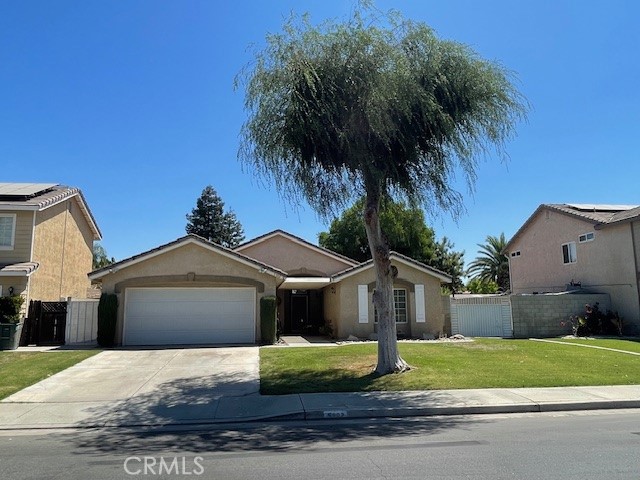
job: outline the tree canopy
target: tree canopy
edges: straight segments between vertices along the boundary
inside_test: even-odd
[[[452,276],[454,289],[459,289],[462,285],[461,278],[464,272],[464,252],[456,252],[452,243],[445,237],[437,243],[434,231],[426,223],[424,213],[420,208],[408,206],[404,203],[389,199],[382,203],[380,211],[380,224],[389,245],[390,249],[438,269]],[[360,199],[331,222],[329,231],[319,233],[319,245],[361,262],[372,258],[362,217],[365,199]]]
[[[213,187],[210,185],[203,189],[202,193],[196,202],[196,206],[192,209],[191,213],[186,215],[187,220],[186,231],[188,233],[198,235],[210,241],[228,248],[233,248],[241,243],[244,239],[244,230],[233,211],[225,211],[224,203]]]
[[[106,250],[99,242],[94,242],[93,247],[93,258],[92,265],[94,270],[102,268],[111,264],[115,263],[115,258],[111,257],[110,259],[108,256]]]
[[[363,218],[376,274],[373,302],[378,313],[378,362],[376,370],[380,375],[409,368],[398,354],[393,299],[393,279],[397,272],[390,263],[388,245],[383,236],[379,219],[380,203],[388,198],[402,199],[431,208],[439,207],[457,214],[462,210],[462,196],[452,188],[452,177],[459,168],[472,186],[475,177],[477,160],[491,151],[504,158],[504,142],[514,134],[516,124],[526,113],[526,103],[512,83],[510,73],[497,63],[482,59],[466,45],[438,38],[426,24],[403,19],[399,14],[382,14],[362,2],[350,18],[342,22],[329,21],[315,27],[307,18],[293,17],[284,24],[282,33],[268,35],[266,45],[238,79],[245,87],[245,102],[248,118],[243,127],[239,156],[259,177],[274,182],[285,199],[304,199],[322,216],[328,217],[364,195]]]
[[[477,244],[480,248],[478,255],[473,262],[470,263],[467,273],[473,278],[485,282],[495,282],[498,286],[499,291],[507,292],[510,288],[509,265],[508,257],[504,252],[507,242],[504,233],[501,233],[499,237],[488,235],[485,244]]]

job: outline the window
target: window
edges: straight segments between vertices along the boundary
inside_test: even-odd
[[[582,243],[583,243],[595,240],[594,239],[594,233],[592,232],[590,232],[579,236],[579,242]]]
[[[521,252],[520,251],[516,251],[511,253],[511,257],[517,257],[521,256]]]
[[[0,216],[0,250],[12,250],[14,246],[16,214],[4,214]]]
[[[570,242],[562,245],[563,259],[563,263],[566,264],[576,263],[577,259],[576,250],[576,242]]]
[[[396,323],[407,323],[407,295],[405,289],[393,289],[394,302],[395,314]],[[379,322],[378,321],[378,314],[376,309],[375,314],[375,323]]]

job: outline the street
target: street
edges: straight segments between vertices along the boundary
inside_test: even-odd
[[[235,479],[375,479],[379,478],[494,479],[640,479],[640,410],[635,410],[600,411],[464,416],[393,420],[346,420],[218,425],[179,430],[163,429],[103,429],[39,431],[0,431],[0,476],[3,480],[56,479],[179,478]]]

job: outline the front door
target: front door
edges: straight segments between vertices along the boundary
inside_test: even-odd
[[[309,319],[308,296],[306,291],[297,291],[293,290],[290,299],[291,303],[290,306],[291,318],[291,333],[304,333],[309,323]]]

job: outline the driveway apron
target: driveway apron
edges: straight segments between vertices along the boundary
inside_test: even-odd
[[[42,415],[50,415],[51,423],[100,424],[107,425],[157,424],[214,419],[220,397],[249,395],[259,392],[259,349],[255,347],[222,347],[218,348],[147,349],[122,349],[105,351],[6,398],[2,403],[12,403],[26,412],[21,416],[20,424],[29,424],[31,415],[35,423],[43,423]],[[29,404],[35,406],[30,411]]]

